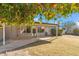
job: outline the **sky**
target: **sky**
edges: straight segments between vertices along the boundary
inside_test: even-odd
[[[64,23],[71,22],[75,22],[79,27],[79,13],[72,13],[69,17],[65,18],[64,17],[58,18],[56,22],[59,21],[61,22],[61,27],[63,23],[64,25]],[[45,17],[46,16],[42,15],[42,22],[45,23],[49,23],[53,24],[54,22],[54,20],[52,19],[48,21]],[[40,15],[36,15],[38,16],[35,16],[34,21],[37,22],[39,21]]]

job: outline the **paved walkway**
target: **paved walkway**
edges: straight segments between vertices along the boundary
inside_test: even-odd
[[[40,39],[33,38],[33,39],[22,40],[18,40],[14,41],[13,42],[8,44],[4,46],[0,46],[0,53],[3,52],[15,49],[23,46],[37,41]]]
[[[46,40],[52,38],[50,37],[45,37],[43,38],[35,38],[31,39],[21,40],[12,41],[7,44],[4,46],[0,46],[0,53],[3,52],[13,50],[17,48],[21,47],[28,44],[35,42],[39,40]]]

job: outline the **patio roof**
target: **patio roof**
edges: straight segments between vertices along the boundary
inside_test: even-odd
[[[59,24],[55,24],[45,23],[34,22],[36,23],[33,25],[38,26],[57,26]]]

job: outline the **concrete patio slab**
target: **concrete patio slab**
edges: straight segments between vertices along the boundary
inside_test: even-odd
[[[40,39],[34,38],[32,39],[21,40],[17,40],[11,43],[7,44],[4,46],[0,46],[0,53],[3,52],[15,49],[23,46],[37,41]]]

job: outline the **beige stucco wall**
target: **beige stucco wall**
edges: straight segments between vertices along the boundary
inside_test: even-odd
[[[23,33],[21,34],[19,29],[18,33],[17,32],[17,27],[15,26],[6,26],[6,30],[5,28],[6,32],[6,33],[5,37],[6,35],[6,40],[10,39],[14,40],[19,39],[30,39],[34,37],[36,36],[32,36],[32,33]],[[40,37],[45,37],[45,31],[47,31],[50,36],[50,31],[48,30],[52,27],[46,27],[46,30],[42,33],[40,33],[36,34]],[[2,35],[3,33],[2,29],[0,29],[0,41],[2,39]],[[18,28],[22,30],[24,28],[25,29],[27,27],[21,26],[21,28]],[[18,34],[18,38],[17,35]]]
[[[16,35],[17,31],[16,33],[16,27],[14,26],[10,27],[12,26],[6,26],[6,39],[16,39],[17,33]]]
[[[20,28],[19,27],[19,31],[17,33],[17,27],[15,26],[6,26],[6,39],[11,39],[15,40],[18,39],[24,39],[33,38],[35,36],[32,36],[32,33],[22,33],[21,35],[20,30],[21,29],[22,30],[23,28],[27,28],[23,26]],[[45,32],[41,33],[38,33],[39,38],[40,37],[45,36]],[[45,31],[49,32],[48,33],[48,35],[50,35],[50,31],[48,30],[52,27],[47,27]],[[0,39],[2,39],[2,30],[0,30]],[[18,37],[17,36],[18,33]]]
[[[20,27],[18,31],[17,32],[17,27],[15,26],[6,26],[6,39],[15,39],[13,40],[18,39],[27,39],[32,37],[32,34],[30,33],[22,33],[21,35],[20,31]],[[17,37],[17,35],[18,35],[18,36]]]

